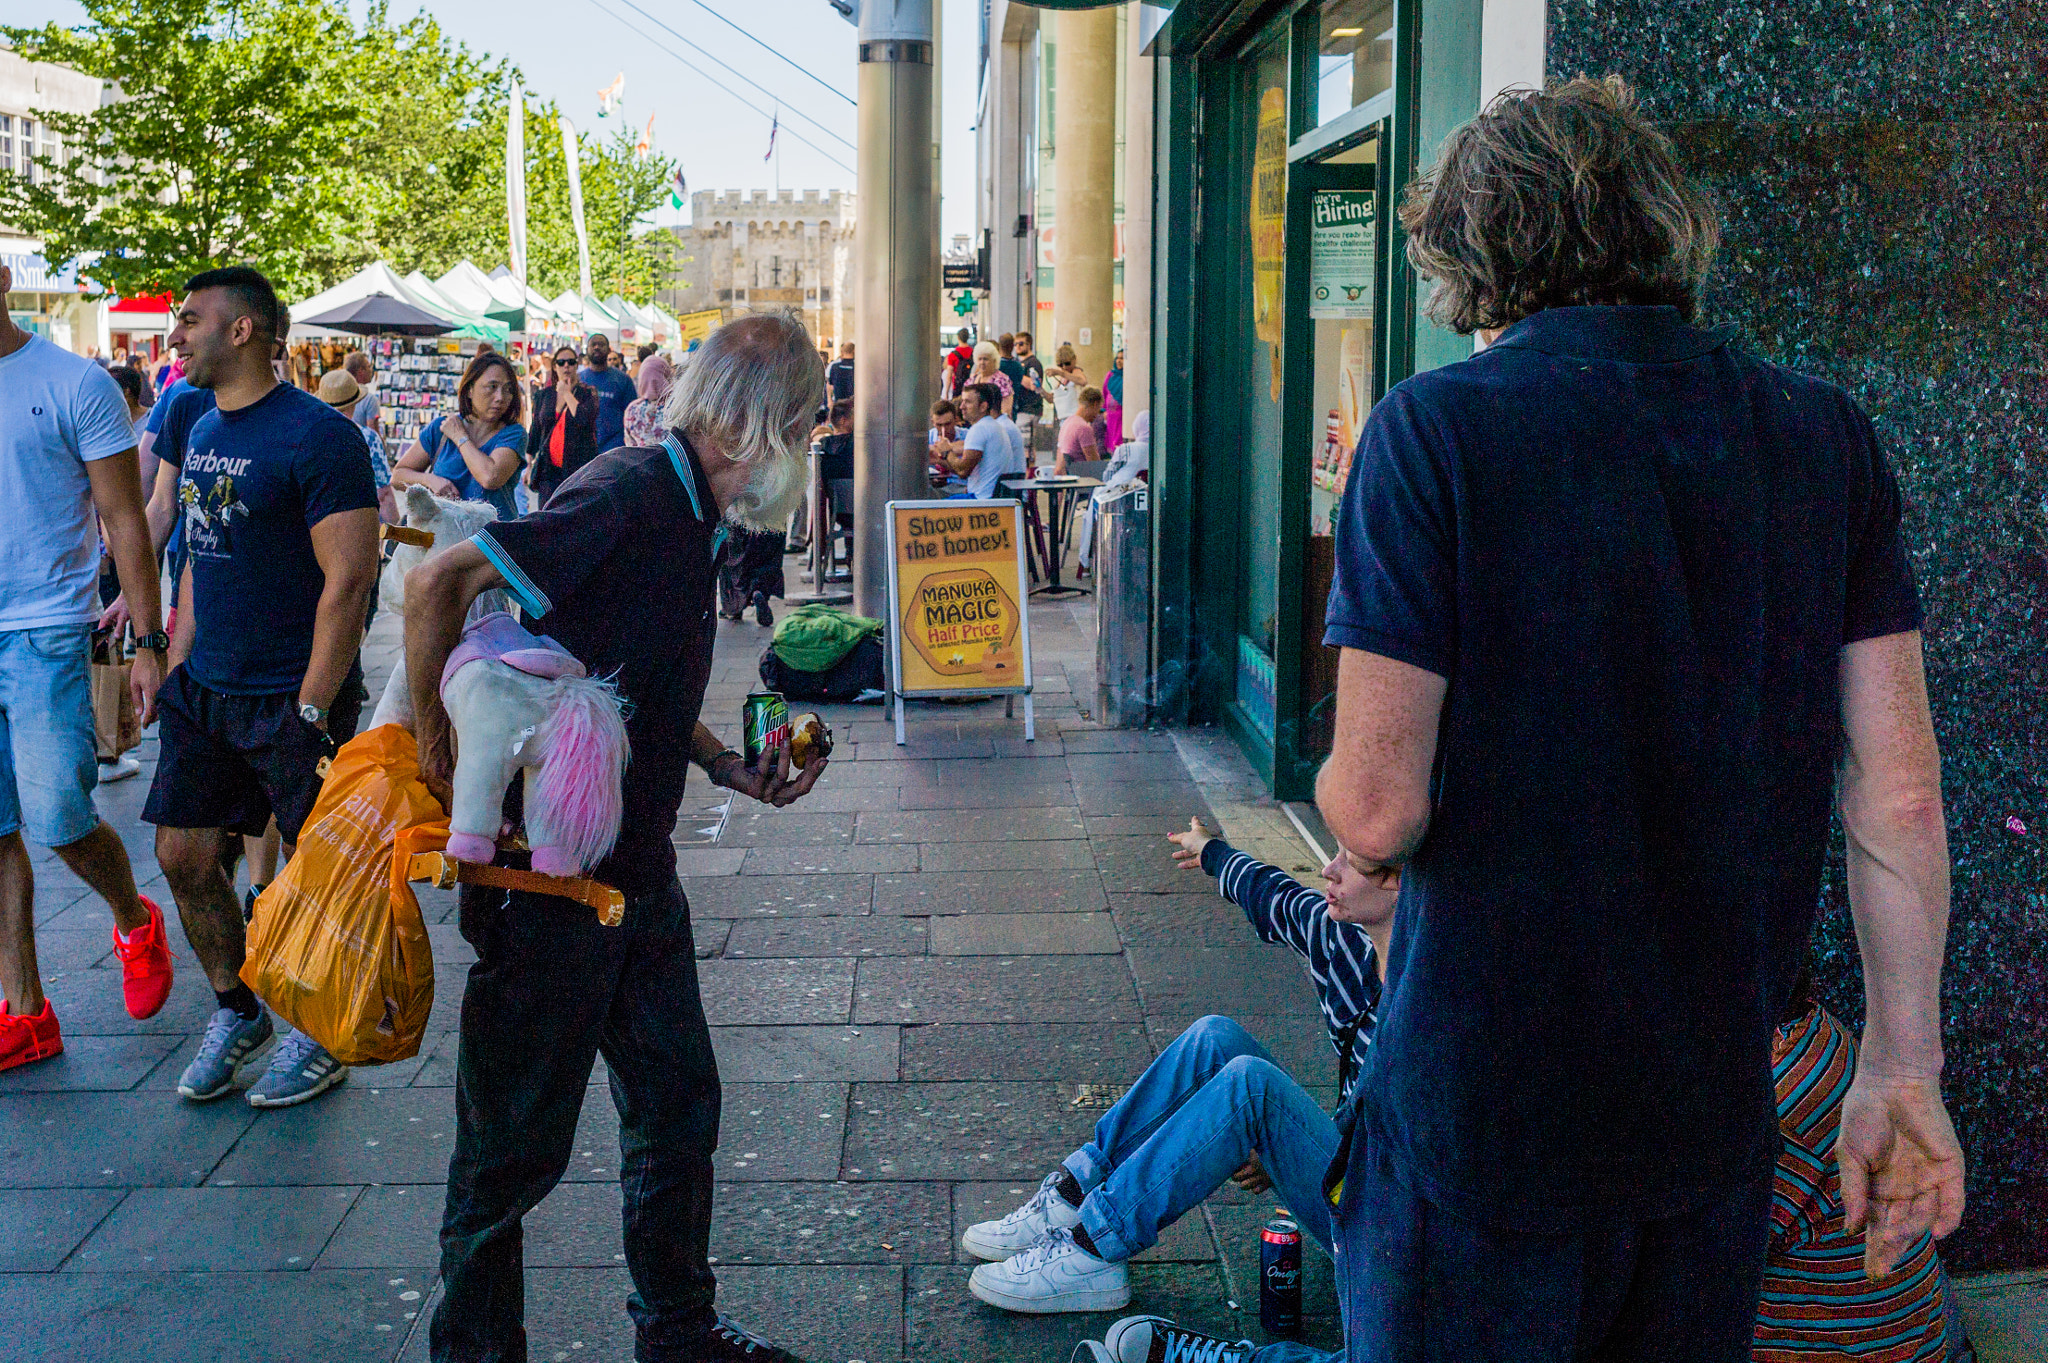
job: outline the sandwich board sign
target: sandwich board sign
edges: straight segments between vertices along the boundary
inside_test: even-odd
[[[888,502],[891,685],[897,744],[905,743],[904,699],[923,697],[999,695],[1024,696],[1026,740],[1036,741],[1021,504],[1016,499],[948,500]]]

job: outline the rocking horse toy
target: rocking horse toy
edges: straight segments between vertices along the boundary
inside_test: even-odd
[[[496,854],[504,794],[515,775],[525,773],[524,805],[526,836],[535,872],[559,877],[583,877],[612,851],[623,819],[622,773],[630,756],[620,700],[611,683],[589,677],[583,665],[551,639],[531,634],[502,611],[471,621],[442,671],[440,692],[457,736],[457,751],[447,855],[461,862],[489,863]]]
[[[405,614],[405,577],[414,567],[462,542],[497,518],[497,509],[490,504],[439,498],[415,483],[403,489],[401,526],[384,528],[384,537],[392,543],[392,552],[381,570],[378,589],[381,608],[400,618]],[[414,728],[414,713],[402,655],[394,664],[368,728],[395,722],[410,731]],[[508,609],[508,599],[501,589],[483,592],[469,612],[469,620]]]

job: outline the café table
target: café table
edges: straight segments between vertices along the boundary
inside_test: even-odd
[[[1057,598],[1090,594],[1087,588],[1062,584],[1061,565],[1080,497],[1101,486],[1100,478],[1044,475],[1029,477],[1019,475],[1000,479],[1000,486],[1017,494],[1023,504],[1027,526],[1027,547],[1035,549],[1037,560],[1043,567],[1044,584],[1030,593]],[[1047,504],[1045,517],[1040,517],[1037,495],[1043,493]]]

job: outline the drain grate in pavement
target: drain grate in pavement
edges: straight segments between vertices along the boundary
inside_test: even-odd
[[[1075,1086],[1075,1094],[1070,1105],[1073,1109],[1090,1110],[1108,1110],[1128,1092],[1128,1085],[1096,1083],[1082,1083]]]

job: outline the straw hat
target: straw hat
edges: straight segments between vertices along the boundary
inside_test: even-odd
[[[338,409],[351,407],[361,397],[361,388],[357,380],[343,369],[338,368],[325,373],[320,379],[317,390],[317,397],[325,404]]]

